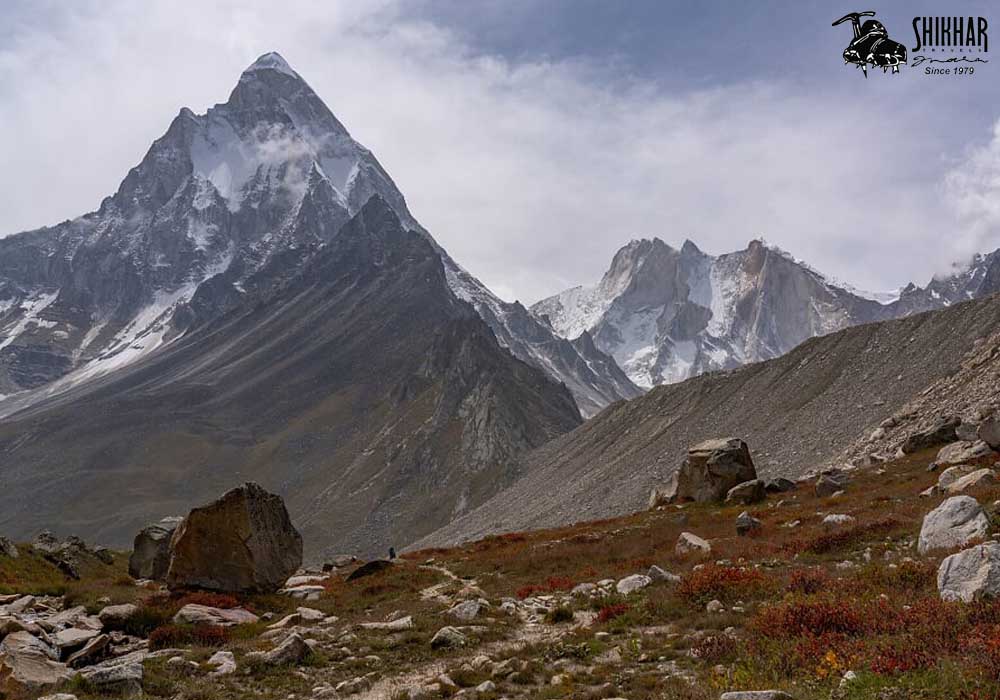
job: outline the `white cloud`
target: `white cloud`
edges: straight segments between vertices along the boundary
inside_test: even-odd
[[[960,223],[956,230],[955,243],[966,258],[991,246],[995,246],[1000,229],[1000,119],[993,126],[992,137],[987,143],[969,148],[964,158],[947,173],[944,180],[944,192]]]
[[[241,71],[260,54],[276,49],[305,77],[357,139],[372,149],[403,191],[415,215],[459,261],[499,293],[531,301],[569,285],[597,279],[616,248],[632,237],[657,235],[676,244],[688,236],[712,253],[730,250],[761,234],[817,267],[864,287],[888,287],[928,277],[939,259],[957,253],[940,240],[954,219],[934,189],[941,178],[913,144],[934,142],[930,125],[861,130],[858,113],[844,111],[845,97],[822,85],[807,94],[780,82],[745,84],[673,95],[587,63],[511,62],[479,54],[434,24],[401,18],[394,4],[310,2],[201,4],[108,2],[52,5],[46,14],[24,15],[14,43],[0,47],[0,131],[6,160],[0,174],[0,233],[32,228],[91,210],[110,193],[183,105],[198,111],[225,99]],[[864,118],[876,125],[896,122],[888,100],[868,107]]]

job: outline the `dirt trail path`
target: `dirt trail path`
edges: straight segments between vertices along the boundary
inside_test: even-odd
[[[531,622],[526,622],[514,630],[510,637],[482,645],[468,647],[461,655],[425,663],[399,674],[382,678],[365,691],[350,697],[357,700],[388,700],[401,691],[426,682],[445,672],[449,667],[453,667],[481,655],[489,656],[518,650],[533,643],[553,641],[569,632],[569,627],[557,628],[550,625]],[[444,595],[444,590],[457,581],[467,586],[476,586],[476,580],[462,579],[446,568],[441,566],[424,565],[422,568],[432,569],[445,575],[450,580],[424,589],[421,593],[422,597],[450,604],[450,599]]]
[[[400,674],[380,679],[368,689],[352,697],[361,700],[389,700],[397,693],[412,686],[424,683],[445,672],[447,668],[458,665],[480,655],[490,656],[494,654],[515,651],[535,642],[554,641],[566,633],[568,629],[555,629],[550,626],[536,623],[519,628],[511,638],[492,642],[484,645],[468,648],[466,653],[458,656],[426,663]]]

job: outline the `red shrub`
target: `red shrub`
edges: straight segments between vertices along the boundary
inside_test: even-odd
[[[796,599],[788,602],[761,608],[751,623],[751,627],[755,633],[768,637],[783,638],[806,636],[821,636],[827,634],[839,634],[849,636],[859,636],[872,631],[872,627],[879,622],[872,618],[873,610],[869,610],[867,605],[861,604],[853,600],[829,598],[817,599]]]
[[[539,593],[546,593],[571,590],[576,585],[571,579],[564,577],[552,576],[547,579],[545,585],[539,585],[533,584],[524,586],[516,590],[516,596],[521,600]]]
[[[728,601],[757,598],[774,590],[776,582],[761,572],[754,569],[735,568],[708,564],[685,575],[678,587],[677,592],[689,604],[700,606],[713,599]]]
[[[205,646],[221,646],[227,643],[230,639],[229,630],[223,627],[211,625],[195,625],[191,631],[191,638],[195,644]]]
[[[977,662],[982,665],[984,671],[989,678],[1000,681],[1000,628],[994,627],[978,630],[970,641],[968,648],[969,656],[976,658]]]
[[[240,607],[241,603],[238,599],[231,595],[201,591],[185,593],[178,601],[178,605],[181,607],[188,604],[194,604],[223,609],[229,609]]]
[[[937,664],[937,655],[932,653],[922,644],[922,640],[909,636],[891,640],[878,645],[871,660],[870,665],[872,672],[882,675],[894,675],[911,671],[930,668]]]
[[[517,589],[516,596],[520,599],[524,599],[534,595],[537,593],[543,593],[548,590],[543,586],[535,585],[527,585]]]
[[[489,536],[475,542],[470,545],[471,549],[476,552],[486,552],[490,550],[504,547],[504,546],[526,542],[528,538],[525,534],[516,532],[497,535]],[[444,553],[448,550],[440,550]]]
[[[932,562],[905,561],[893,568],[877,565],[869,565],[864,568],[852,579],[845,581],[848,588],[861,593],[890,589],[900,591],[915,592],[935,589],[937,566]]]
[[[548,590],[553,592],[558,591],[568,591],[575,587],[575,582],[566,577],[552,576],[547,579],[546,584]]]
[[[805,553],[824,554],[859,544],[868,539],[877,536],[882,536],[897,529],[901,526],[901,522],[893,518],[887,518],[882,520],[859,524],[852,527],[819,535],[809,539],[797,539],[790,542],[783,548],[787,553]]]
[[[629,609],[629,606],[625,604],[615,604],[613,605],[605,606],[601,608],[598,614],[597,620],[602,623],[607,622],[626,613]]]
[[[814,568],[809,568],[795,569],[792,573],[787,588],[789,592],[804,594],[814,594],[825,590],[830,584],[831,578],[827,571],[819,566]]]

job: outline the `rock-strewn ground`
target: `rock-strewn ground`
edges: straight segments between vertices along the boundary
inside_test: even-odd
[[[83,664],[69,663],[66,650],[54,660],[70,678],[44,692],[70,692],[82,700],[132,692],[140,686],[145,697],[191,700],[207,698],[595,698],[715,700],[728,691],[780,690],[799,700],[878,700],[995,697],[1000,688],[1000,602],[942,602],[936,583],[938,567],[951,550],[916,551],[923,518],[949,495],[918,496],[940,479],[926,468],[937,455],[932,449],[879,467],[851,472],[841,495],[817,497],[810,481],[757,505],[675,504],[621,518],[546,531],[508,533],[455,548],[417,551],[367,576],[347,580],[359,564],[341,560],[342,568],[302,571],[280,594],[237,596],[164,590],[157,584],[129,579],[121,554],[108,564],[84,561],[79,581],[70,580],[30,545],[20,544],[18,558],[0,556],[0,633],[23,645],[24,627],[44,644],[76,639],[85,629],[114,638]],[[985,507],[992,538],[1000,486],[984,482],[965,491]],[[748,537],[736,535],[736,520],[744,510],[760,523]],[[705,541],[710,550],[677,546],[683,532]],[[976,582],[957,583],[972,592]]]

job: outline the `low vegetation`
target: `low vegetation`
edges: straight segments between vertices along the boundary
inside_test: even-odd
[[[941,500],[916,496],[937,478],[926,470],[928,455],[920,453],[889,465],[883,470],[858,473],[845,496],[818,499],[807,487],[773,497],[750,511],[763,525],[756,537],[738,537],[733,524],[742,507],[714,504],[683,504],[612,520],[493,537],[459,547],[407,553],[395,566],[354,581],[335,574],[326,581],[320,599],[306,603],[279,595],[228,596],[203,592],[172,593],[139,587],[124,575],[124,559],[89,569],[75,582],[26,547],[21,558],[0,560],[0,590],[64,596],[95,611],[109,601],[137,603],[138,611],[120,626],[122,632],[148,638],[151,648],[180,648],[193,667],[170,665],[162,658],[146,661],[145,695],[177,699],[327,697],[315,689],[329,689],[339,697],[405,697],[414,687],[431,688],[429,698],[463,693],[485,699],[502,696],[539,699],[622,697],[633,699],[717,700],[723,690],[783,688],[798,700],[900,700],[907,698],[982,700],[1000,698],[1000,602],[946,603],[937,596],[936,571],[946,551],[920,558],[913,545],[923,516]],[[297,668],[265,666],[245,655],[276,645],[267,627],[304,604],[336,620],[316,629],[320,645]],[[232,628],[174,623],[174,614],[189,602],[217,608],[243,608],[263,617],[261,622]],[[678,582],[657,581],[628,595],[616,590],[615,582],[655,565],[680,577]],[[209,677],[207,659],[220,648],[234,651],[241,671],[227,676]],[[712,542],[712,554],[678,554],[673,547],[682,532],[692,532]],[[472,621],[458,620],[447,610],[458,601],[489,600],[489,606]],[[457,626],[468,641],[460,645],[431,646],[430,640],[446,625]],[[395,621],[408,615],[413,624],[395,633],[362,627],[361,623]],[[829,513],[850,515],[854,520],[835,528],[822,522]],[[989,486],[974,495],[985,504],[1000,497],[1000,489]],[[81,699],[99,696],[79,681],[71,688]]]

